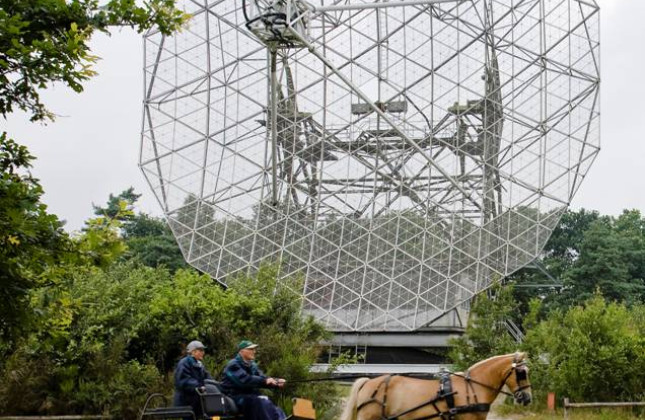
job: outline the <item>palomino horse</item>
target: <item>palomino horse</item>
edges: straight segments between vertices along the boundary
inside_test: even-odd
[[[477,420],[486,418],[491,404],[501,392],[514,397],[516,402],[526,405],[532,400],[525,352],[491,357],[472,366],[464,373],[446,373],[438,380],[427,380],[404,376],[383,376],[371,379],[361,378],[355,381],[345,408],[340,420],[421,420],[437,418],[442,419]],[[505,384],[512,393],[501,391]]]

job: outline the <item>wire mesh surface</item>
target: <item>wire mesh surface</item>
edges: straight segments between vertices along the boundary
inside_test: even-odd
[[[163,209],[187,262],[224,283],[267,262],[279,262],[281,279],[301,278],[305,310],[336,331],[403,331],[423,328],[501,278],[535,260],[580,185],[599,149],[599,9],[593,0],[477,0],[325,10],[323,6],[357,6],[369,1],[322,1],[309,8],[304,2],[222,1],[185,1],[182,6],[193,16],[187,28],[171,38],[152,31],[145,36],[145,101],[140,166]]]

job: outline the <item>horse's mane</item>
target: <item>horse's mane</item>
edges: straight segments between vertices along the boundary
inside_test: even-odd
[[[502,355],[493,356],[487,359],[483,360],[480,361],[476,363],[469,368],[471,370],[476,368],[490,361],[497,359],[505,358],[509,357],[513,357],[517,354],[521,355],[521,359],[519,360],[523,360],[525,357],[525,353],[519,353],[518,351],[518,353],[514,353]]]

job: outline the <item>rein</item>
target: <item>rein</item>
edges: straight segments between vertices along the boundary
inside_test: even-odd
[[[512,372],[512,368],[511,370],[502,383],[500,387],[496,388],[481,382],[475,380],[469,377],[467,373],[466,375],[456,372],[450,372],[450,374],[465,379],[467,384],[475,384],[508,396],[513,396],[513,394],[506,391],[502,389],[506,381]],[[525,386],[521,388],[526,388]]]
[[[371,379],[379,377],[384,376],[383,374],[373,374],[366,373],[362,374],[351,374],[339,376],[333,376],[317,378],[307,379],[292,380],[288,379],[286,383],[288,384],[299,383],[309,383],[331,381],[340,381],[349,379],[353,380],[366,377]],[[393,376],[411,377],[416,378],[423,379],[436,380],[438,374],[430,373],[416,373],[413,372],[409,373],[400,373]]]

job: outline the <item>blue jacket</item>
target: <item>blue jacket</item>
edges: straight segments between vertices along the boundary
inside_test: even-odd
[[[204,379],[213,379],[209,372],[205,368],[203,364],[190,355],[181,359],[178,363],[174,373],[174,382],[175,388],[174,405],[178,406],[189,405],[193,405],[198,401],[195,389],[204,385]]]
[[[233,396],[244,394],[260,394],[259,389],[267,387],[266,382],[267,378],[254,361],[245,362],[239,354],[234,359],[230,360],[224,369],[222,382],[221,382],[223,390],[226,394]]]

